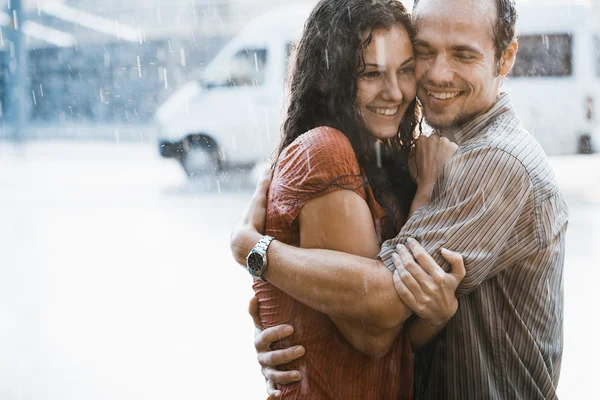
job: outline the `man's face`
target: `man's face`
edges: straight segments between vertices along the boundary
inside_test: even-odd
[[[496,8],[494,0],[421,0],[414,11],[417,31],[414,45],[416,58],[415,75],[418,86],[417,95],[423,105],[425,119],[433,128],[444,129],[461,125],[488,111],[493,105],[498,95],[501,78],[497,73],[491,29],[496,17]]]

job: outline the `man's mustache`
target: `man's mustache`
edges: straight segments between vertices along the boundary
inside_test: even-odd
[[[455,89],[460,91],[464,91],[468,89],[463,85],[460,85],[453,82],[442,83],[438,82],[435,83],[428,80],[422,80],[417,83],[419,87],[420,86],[430,90],[443,89]]]

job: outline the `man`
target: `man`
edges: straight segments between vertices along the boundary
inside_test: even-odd
[[[370,302],[369,312],[376,316],[385,315],[386,305],[376,301],[393,278],[399,297],[394,301],[403,302],[418,314],[427,298],[426,288],[422,283],[430,269],[418,243],[407,238],[415,238],[440,266],[448,267],[439,252],[442,247],[454,250],[463,255],[467,274],[455,292],[461,304],[454,317],[437,337],[415,353],[415,397],[421,399],[556,399],[562,353],[564,236],[567,224],[567,208],[542,149],[522,127],[507,95],[500,93],[501,82],[513,67],[518,47],[515,32],[516,12],[514,2],[509,0],[423,0],[416,2],[413,14],[416,25],[415,50],[418,93],[427,122],[441,134],[460,145],[458,151],[442,171],[434,189],[431,202],[414,213],[395,239],[384,243],[378,262],[331,251],[298,249],[273,240],[268,249],[268,268],[264,265],[263,277],[298,300],[326,314],[347,312],[346,318],[361,318],[354,310]],[[266,210],[256,206],[266,194],[260,191],[247,215],[232,237],[232,250],[240,263],[262,236],[257,232]],[[268,352],[268,343],[285,330],[282,326],[279,331],[271,330],[257,337],[257,349],[266,352],[260,355],[263,365],[278,365],[296,356],[289,352]],[[266,377],[283,382],[291,377],[267,368]],[[407,242],[423,270],[408,257],[406,248],[395,245]],[[379,273],[384,265],[395,274],[386,276]]]

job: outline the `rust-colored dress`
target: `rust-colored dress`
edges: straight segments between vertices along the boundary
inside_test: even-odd
[[[267,282],[256,280],[253,286],[259,300],[260,317],[265,328],[283,324],[292,324],[296,330],[293,335],[273,344],[274,350],[300,344],[306,348],[306,354],[298,360],[285,366],[285,370],[296,369],[302,373],[301,382],[279,387],[283,399],[329,399],[352,400],[412,399],[413,371],[411,348],[406,335],[402,332],[387,355],[379,360],[356,351],[339,332],[328,316],[302,304]],[[287,244],[299,246],[299,226],[297,218],[302,207],[307,201],[337,190],[352,190],[365,199],[372,213],[378,235],[383,224],[388,221],[382,208],[375,200],[370,187],[366,184],[350,142],[340,131],[328,127],[319,127],[304,134],[284,150],[278,159],[269,193],[266,227],[266,233]],[[396,224],[404,223],[397,218]]]

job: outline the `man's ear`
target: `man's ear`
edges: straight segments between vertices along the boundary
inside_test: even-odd
[[[514,65],[518,49],[518,42],[515,40],[513,40],[504,51],[501,57],[500,64],[499,75],[503,77],[507,75],[511,70]]]

